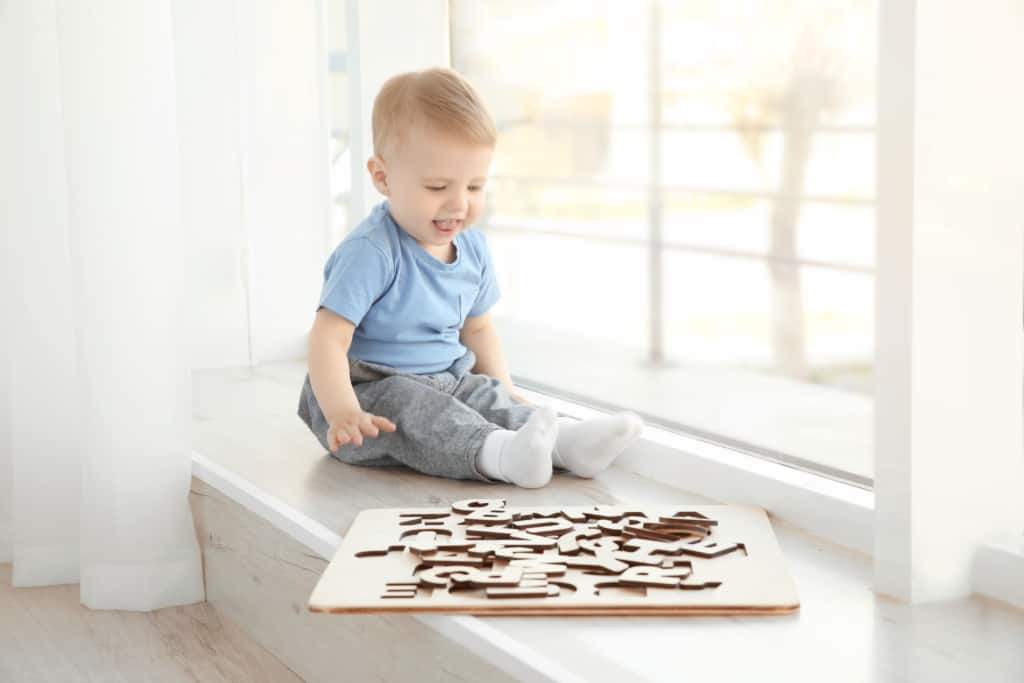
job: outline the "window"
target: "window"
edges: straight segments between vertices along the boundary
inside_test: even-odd
[[[483,222],[496,256],[504,297],[495,310],[513,374],[523,385],[554,391],[598,405],[629,408],[658,423],[860,485],[871,486],[872,470],[876,5],[858,0],[739,3],[716,0],[636,3],[533,0],[452,0],[452,64],[480,89],[497,119],[499,143]]]

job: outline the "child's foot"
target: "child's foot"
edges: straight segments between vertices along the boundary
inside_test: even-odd
[[[477,466],[484,475],[490,478],[508,482],[524,488],[541,488],[550,481],[552,473],[552,452],[558,432],[556,412],[547,407],[538,407],[519,431],[497,430],[488,435],[477,457]]]
[[[567,469],[580,477],[591,478],[611,465],[614,460],[640,435],[643,425],[641,418],[633,413],[620,413],[614,415],[582,421],[578,421],[567,418],[560,418],[557,440],[553,455],[553,465]]]

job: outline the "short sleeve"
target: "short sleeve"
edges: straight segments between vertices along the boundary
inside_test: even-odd
[[[342,242],[331,256],[325,268],[325,279],[319,305],[343,317],[358,326],[371,307],[385,293],[393,278],[394,264],[380,248],[364,237]]]
[[[482,268],[481,277],[481,285],[474,303],[468,316],[479,316],[487,312],[500,298],[500,292],[491,255],[488,247],[486,238],[483,233],[478,231],[479,238],[478,245]]]

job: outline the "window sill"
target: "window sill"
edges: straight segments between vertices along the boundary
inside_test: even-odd
[[[617,680],[663,680],[678,669],[681,654],[691,674],[735,678],[763,675],[763,661],[774,661],[776,673],[809,674],[840,661],[870,679],[879,667],[897,666],[896,676],[929,663],[939,649],[945,668],[954,662],[957,676],[983,660],[989,668],[1008,671],[1024,664],[1016,653],[988,651],[992,628],[1008,639],[1019,638],[1024,622],[998,606],[963,600],[940,605],[906,606],[873,593],[871,562],[863,551],[870,550],[871,493],[652,428],[611,470],[590,481],[560,475],[545,489],[521,490],[461,481],[427,479],[410,471],[347,467],[326,456],[292,412],[295,390],[304,373],[300,364],[281,363],[254,368],[196,372],[196,400],[194,475],[320,556],[330,559],[357,511],[370,507],[432,506],[467,497],[507,497],[514,505],[610,503],[629,501],[756,504],[768,510],[803,604],[798,614],[769,619],[703,618],[529,618],[420,615],[417,619],[518,679],[542,681]],[[530,393],[528,397],[582,418],[598,413],[548,397]],[[978,583],[1011,576],[1005,565],[981,564]],[[938,627],[914,635],[918,643],[912,652],[897,652],[921,618]],[[741,635],[750,656],[736,659],[727,655]],[[954,646],[942,640],[945,633],[963,634]],[[848,625],[842,639],[833,637],[835,623]]]

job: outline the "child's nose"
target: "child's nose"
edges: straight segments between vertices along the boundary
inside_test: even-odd
[[[469,202],[469,197],[468,192],[456,190],[447,197],[446,210],[455,213],[464,213],[468,210]]]

